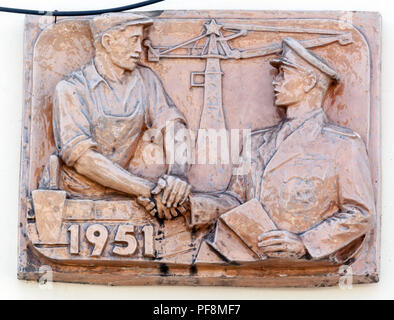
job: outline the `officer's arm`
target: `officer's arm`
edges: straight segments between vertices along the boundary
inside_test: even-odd
[[[375,211],[374,198],[374,194],[367,153],[363,141],[357,137],[353,137],[344,146],[339,149],[337,156],[337,175],[339,207],[339,212],[325,220],[316,226],[305,232],[301,236],[303,242],[309,253],[313,258],[318,259],[327,257],[335,253],[366,234],[370,229],[373,223]]]
[[[231,179],[228,187],[226,191],[221,193],[192,193],[189,198],[190,208],[190,215],[187,220],[189,227],[199,227],[215,223],[219,216],[240,205],[246,201],[246,191],[247,189],[246,176],[240,175],[234,175]]]

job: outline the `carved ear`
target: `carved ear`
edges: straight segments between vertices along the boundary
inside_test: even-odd
[[[314,71],[309,71],[306,76],[306,83],[304,87],[305,94],[306,93],[307,93],[313,89],[316,86],[317,82],[317,77]]]
[[[111,35],[108,34],[108,33],[104,33],[106,34],[103,34],[101,39],[101,43],[104,49],[108,52],[110,47],[110,44],[112,39]]]

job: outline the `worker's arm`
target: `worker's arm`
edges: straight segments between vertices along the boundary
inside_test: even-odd
[[[191,143],[188,129],[183,121],[178,119],[171,121],[167,121],[167,126],[163,128],[164,140],[164,149],[166,160],[168,166],[167,175],[165,175],[161,181],[164,187],[161,199],[164,205],[168,207],[177,207],[183,203],[189,196],[191,188],[187,181],[187,176],[190,160]]]
[[[85,153],[83,153],[75,163],[74,167],[77,172],[102,185],[137,197],[141,196],[147,198],[151,198],[151,190],[155,188],[155,184],[142,178],[135,176],[114,163],[101,154],[89,148]]]
[[[162,133],[164,137],[164,147],[166,162],[168,165],[168,175],[175,176],[182,178],[183,180],[187,180],[187,175],[190,165],[192,158],[191,149],[192,151],[192,143],[189,131],[184,121],[180,119],[175,119],[177,120],[167,121],[167,126],[163,128]]]
[[[53,120],[55,139],[58,152],[63,161],[67,166],[72,167],[79,173],[96,182],[102,185],[125,193],[133,196],[137,196],[151,197],[151,191],[156,185],[151,182],[133,175],[114,163],[98,152],[98,147],[91,133],[91,123],[89,118],[87,104],[82,93],[88,90],[77,74],[65,80],[61,81],[57,86],[54,94],[53,115]]]

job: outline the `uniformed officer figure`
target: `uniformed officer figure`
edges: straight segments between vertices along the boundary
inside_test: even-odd
[[[364,143],[358,134],[349,129],[329,123],[322,109],[322,105],[329,86],[334,82],[339,80],[339,75],[318,56],[306,49],[298,41],[287,37],[283,42],[283,49],[279,58],[272,60],[271,64],[279,70],[272,83],[275,95],[275,105],[286,109],[286,118],[276,126],[255,132],[252,136],[251,161],[251,169],[246,176],[233,176],[227,191],[218,195],[191,195],[190,200],[191,208],[190,224],[196,226],[214,222],[219,215],[249,200],[255,198],[259,200],[279,230],[261,234],[256,241],[263,255],[270,257],[297,259],[330,259],[337,262],[346,260],[356,253],[364,238],[373,224],[375,212],[373,190],[367,153]]]

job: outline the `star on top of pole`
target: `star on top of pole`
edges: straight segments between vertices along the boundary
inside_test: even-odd
[[[218,24],[217,24],[215,19],[213,19],[209,22],[204,24],[204,26],[206,29],[207,35],[213,34],[213,33],[217,35],[218,36],[220,36],[220,30],[222,27],[222,25]]]

